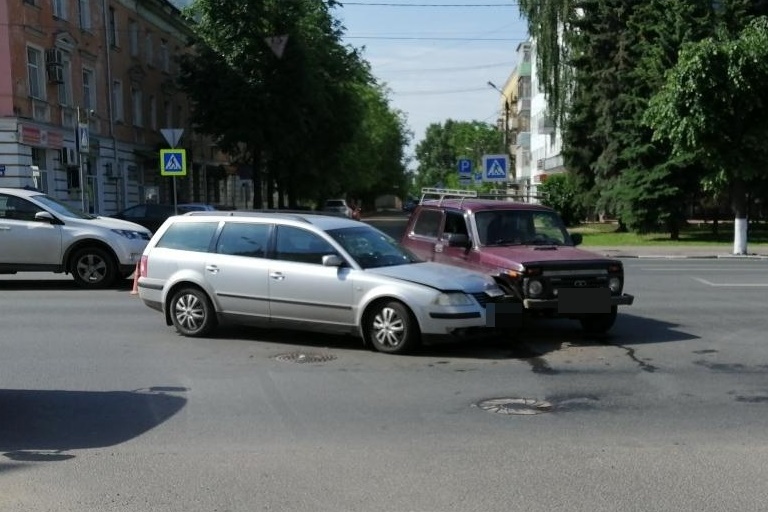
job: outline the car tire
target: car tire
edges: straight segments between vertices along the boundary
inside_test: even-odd
[[[207,335],[216,325],[215,311],[207,295],[200,288],[186,287],[176,291],[169,302],[170,316],[173,324],[177,331],[184,336],[191,337],[201,337]]]
[[[112,256],[106,251],[97,247],[87,247],[76,251],[72,258],[70,271],[77,285],[83,288],[94,289],[100,289],[108,287],[115,283],[118,273],[117,264]]]
[[[373,305],[365,317],[364,330],[367,342],[377,351],[390,354],[401,354],[410,351],[420,343],[420,334],[417,322],[408,308],[402,303],[395,301],[383,301]]]
[[[580,318],[580,322],[584,331],[590,334],[604,334],[613,326],[617,317],[617,306],[612,306],[610,313],[604,314],[596,314],[590,315]]]

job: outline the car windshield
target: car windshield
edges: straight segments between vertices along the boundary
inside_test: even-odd
[[[417,263],[422,261],[398,244],[396,240],[376,229],[366,226],[337,229],[328,231],[329,235],[340,244],[353,259],[364,269]]]
[[[329,200],[325,202],[326,207],[342,207],[344,206],[344,202],[340,200]]]
[[[96,216],[74,209],[69,205],[52,198],[52,197],[42,194],[33,196],[34,200],[44,205],[49,209],[53,211],[57,214],[66,217],[82,219],[95,219]]]
[[[480,242],[483,246],[526,245],[572,245],[570,238],[559,216],[555,212],[530,210],[492,210],[477,212],[475,216]]]

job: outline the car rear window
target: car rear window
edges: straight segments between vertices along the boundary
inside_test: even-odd
[[[158,247],[180,250],[199,252],[208,252],[210,247],[213,236],[218,226],[218,222],[200,222],[190,223],[178,222],[171,225],[162,236],[156,245]]]

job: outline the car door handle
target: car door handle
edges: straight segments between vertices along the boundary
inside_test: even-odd
[[[7,226],[0,226],[0,231],[7,231],[11,230],[11,228]]]
[[[277,280],[284,280],[285,278],[284,274],[280,272],[271,272],[269,275],[270,278]]]
[[[207,265],[205,270],[211,273],[216,274],[219,272],[219,267],[218,267],[214,265]]]

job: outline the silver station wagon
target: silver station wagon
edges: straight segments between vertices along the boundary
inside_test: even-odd
[[[166,323],[185,336],[205,337],[221,322],[351,334],[359,337],[381,353],[404,353],[428,337],[453,337],[486,330],[486,304],[502,297],[503,293],[491,278],[480,273],[431,262],[422,262],[384,233],[365,223],[345,218],[323,215],[263,212],[195,212],[169,218],[151,239],[142,256],[137,284],[139,297],[148,306],[164,313]]]

